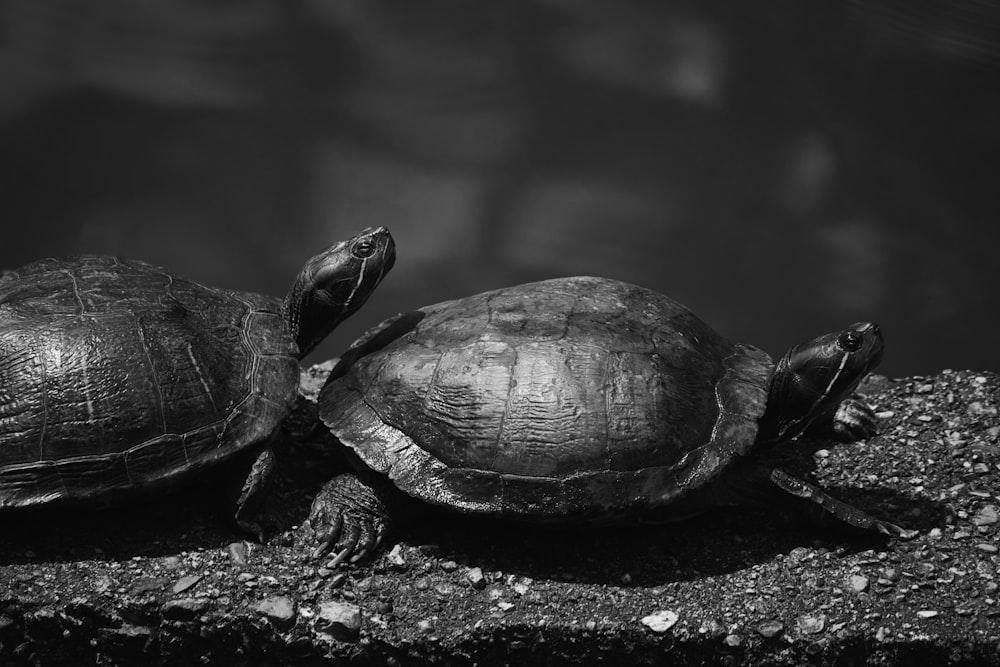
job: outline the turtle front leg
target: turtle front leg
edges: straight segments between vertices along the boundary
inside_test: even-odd
[[[874,531],[903,539],[910,539],[917,535],[917,531],[904,528],[893,523],[878,519],[856,507],[831,496],[821,489],[789,474],[782,470],[776,468],[770,470],[768,476],[771,483],[776,487],[796,498],[808,502],[801,504],[801,509],[818,518],[832,517],[846,524],[863,530]]]
[[[312,553],[312,558],[317,558],[334,549],[334,557],[327,566],[333,568],[345,561],[353,563],[374,552],[380,545],[389,527],[388,494],[379,480],[363,478],[355,473],[341,474],[324,484],[312,503],[309,517],[304,528],[313,541],[317,543]]]
[[[264,531],[259,521],[259,516],[267,490],[273,478],[276,467],[276,458],[272,449],[268,447],[261,451],[251,466],[236,503],[237,507],[235,518],[237,525],[243,530],[257,538],[259,542],[264,542]]]
[[[831,439],[841,442],[851,442],[868,439],[878,433],[878,420],[873,409],[863,399],[855,395],[844,399],[832,413],[818,417],[805,431],[808,435]]]

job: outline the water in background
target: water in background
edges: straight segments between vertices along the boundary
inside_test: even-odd
[[[680,299],[725,334],[780,354],[791,343],[863,318],[879,320],[888,340],[883,372],[902,376],[949,368],[999,369],[997,333],[1000,178],[1000,8],[996,1],[860,0],[729,2],[558,0],[462,1],[348,0],[136,3],[132,0],[9,0],[0,6],[0,267],[12,268],[41,257],[94,251],[143,258],[205,283],[281,295],[306,256],[364,226],[388,224],[398,243],[397,267],[366,307],[311,358],[333,356],[365,328],[400,310],[522,281],[571,274],[603,275],[639,283]]]

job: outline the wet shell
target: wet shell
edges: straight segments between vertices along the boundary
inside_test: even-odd
[[[430,306],[392,318],[367,334],[346,353],[320,395],[320,415],[331,431],[372,469],[388,476],[402,491],[425,502],[473,513],[537,520],[616,519],[672,503],[717,476],[733,459],[754,447],[758,419],[764,412],[772,360],[758,348],[728,341],[679,303],[650,290],[608,279],[577,277],[531,283]]]
[[[277,299],[205,287],[144,263],[108,257],[86,256],[65,260],[45,260],[24,267],[0,279],[0,509],[63,500],[97,497],[178,478],[227,458],[268,437],[293,401],[298,376],[297,351]]]

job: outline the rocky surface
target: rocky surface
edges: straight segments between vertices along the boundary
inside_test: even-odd
[[[335,568],[310,559],[299,529],[317,484],[339,467],[335,443],[310,431],[309,403],[303,402],[282,439],[318,441],[322,456],[289,447],[282,458],[282,478],[269,507],[273,537],[263,546],[242,538],[230,527],[217,490],[228,485],[226,472],[155,500],[137,501],[124,508],[5,514],[0,542],[0,662],[15,664],[257,664],[563,663],[845,665],[1000,663],[1000,566],[998,512],[1000,505],[1000,383],[994,373],[944,372],[935,377],[869,380],[863,392],[880,413],[882,434],[865,443],[841,446],[809,441],[781,453],[789,470],[816,479],[834,494],[920,532],[913,541],[886,540],[815,527],[790,515],[748,509],[718,510],[685,523],[667,526],[574,530],[541,529],[444,516],[401,528],[373,561]],[[324,369],[307,373],[306,391],[314,391]]]

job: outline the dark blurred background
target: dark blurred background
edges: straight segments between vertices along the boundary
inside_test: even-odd
[[[950,368],[998,369],[997,335],[1000,174],[1000,0],[764,0],[759,2],[599,0],[302,0],[6,0],[0,3],[0,267],[13,268],[39,257],[90,251],[143,258],[209,284],[281,295],[305,257],[367,225],[389,225],[398,243],[397,265],[376,296],[311,359],[334,355],[367,327],[400,310],[518,282],[562,275],[595,274],[640,283],[680,299],[730,338],[756,343],[777,356],[792,343],[864,318],[880,321],[887,338],[886,374],[908,375]]]

